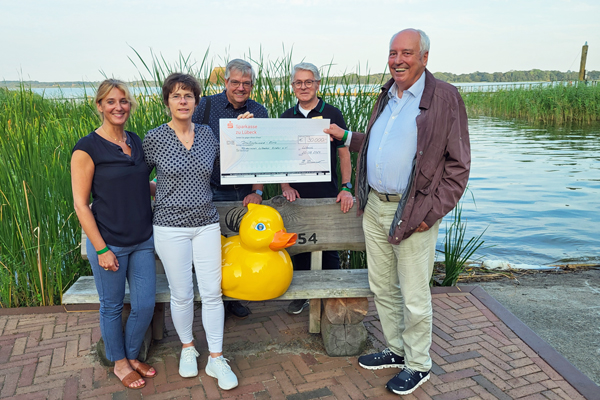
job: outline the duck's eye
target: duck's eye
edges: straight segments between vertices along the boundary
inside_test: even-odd
[[[258,231],[264,231],[266,228],[264,224],[262,223],[258,223],[255,228]]]

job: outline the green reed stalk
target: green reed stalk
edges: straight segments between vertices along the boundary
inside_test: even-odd
[[[445,277],[441,285],[444,286],[454,286],[458,280],[459,276],[464,270],[466,263],[484,243],[483,236],[487,228],[477,236],[471,238],[467,241],[465,236],[467,228],[467,222],[462,220],[462,204],[459,202],[452,212],[450,225],[446,224],[446,231],[444,244],[445,268]]]

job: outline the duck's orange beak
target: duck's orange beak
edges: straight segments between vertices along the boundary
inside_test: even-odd
[[[269,248],[274,251],[280,250],[291,246],[295,244],[297,239],[297,233],[288,233],[284,230],[279,230],[281,231],[276,232],[272,241],[269,245]]]

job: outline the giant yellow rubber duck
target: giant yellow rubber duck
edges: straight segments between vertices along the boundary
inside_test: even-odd
[[[296,243],[297,233],[287,233],[284,227],[282,218],[278,211],[269,206],[253,204],[248,204],[248,211],[241,220],[238,236],[222,239],[222,289],[224,295],[243,300],[261,301],[276,298],[286,292],[292,280],[293,274],[293,266],[289,255],[285,249]]]

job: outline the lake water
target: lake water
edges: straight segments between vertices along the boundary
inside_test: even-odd
[[[525,88],[542,85],[543,86],[563,84],[567,82],[471,82],[467,83],[458,83],[454,84],[463,91],[494,91],[500,88]],[[62,88],[32,88],[33,92],[42,95],[46,98],[84,98],[86,93],[88,97],[93,97],[96,91],[94,87],[82,88],[76,88],[68,87]],[[147,93],[147,89],[142,87],[130,87],[134,94]],[[347,92],[351,92],[356,89],[351,85],[349,86],[335,86]],[[380,89],[380,85],[372,85],[364,86],[363,84],[363,89],[370,86],[374,93],[378,93]],[[161,88],[157,87],[149,87],[150,93],[160,93]]]
[[[467,238],[475,236],[487,228],[483,238],[486,245],[495,246],[476,253],[486,259],[499,259],[514,263],[536,264],[567,263],[600,263],[600,126],[570,128],[564,127],[534,127],[511,121],[494,118],[471,118],[469,123],[472,152],[472,166],[469,184],[470,192],[463,199],[464,204],[462,217],[467,219]],[[438,245],[443,241],[446,223],[442,221]]]

